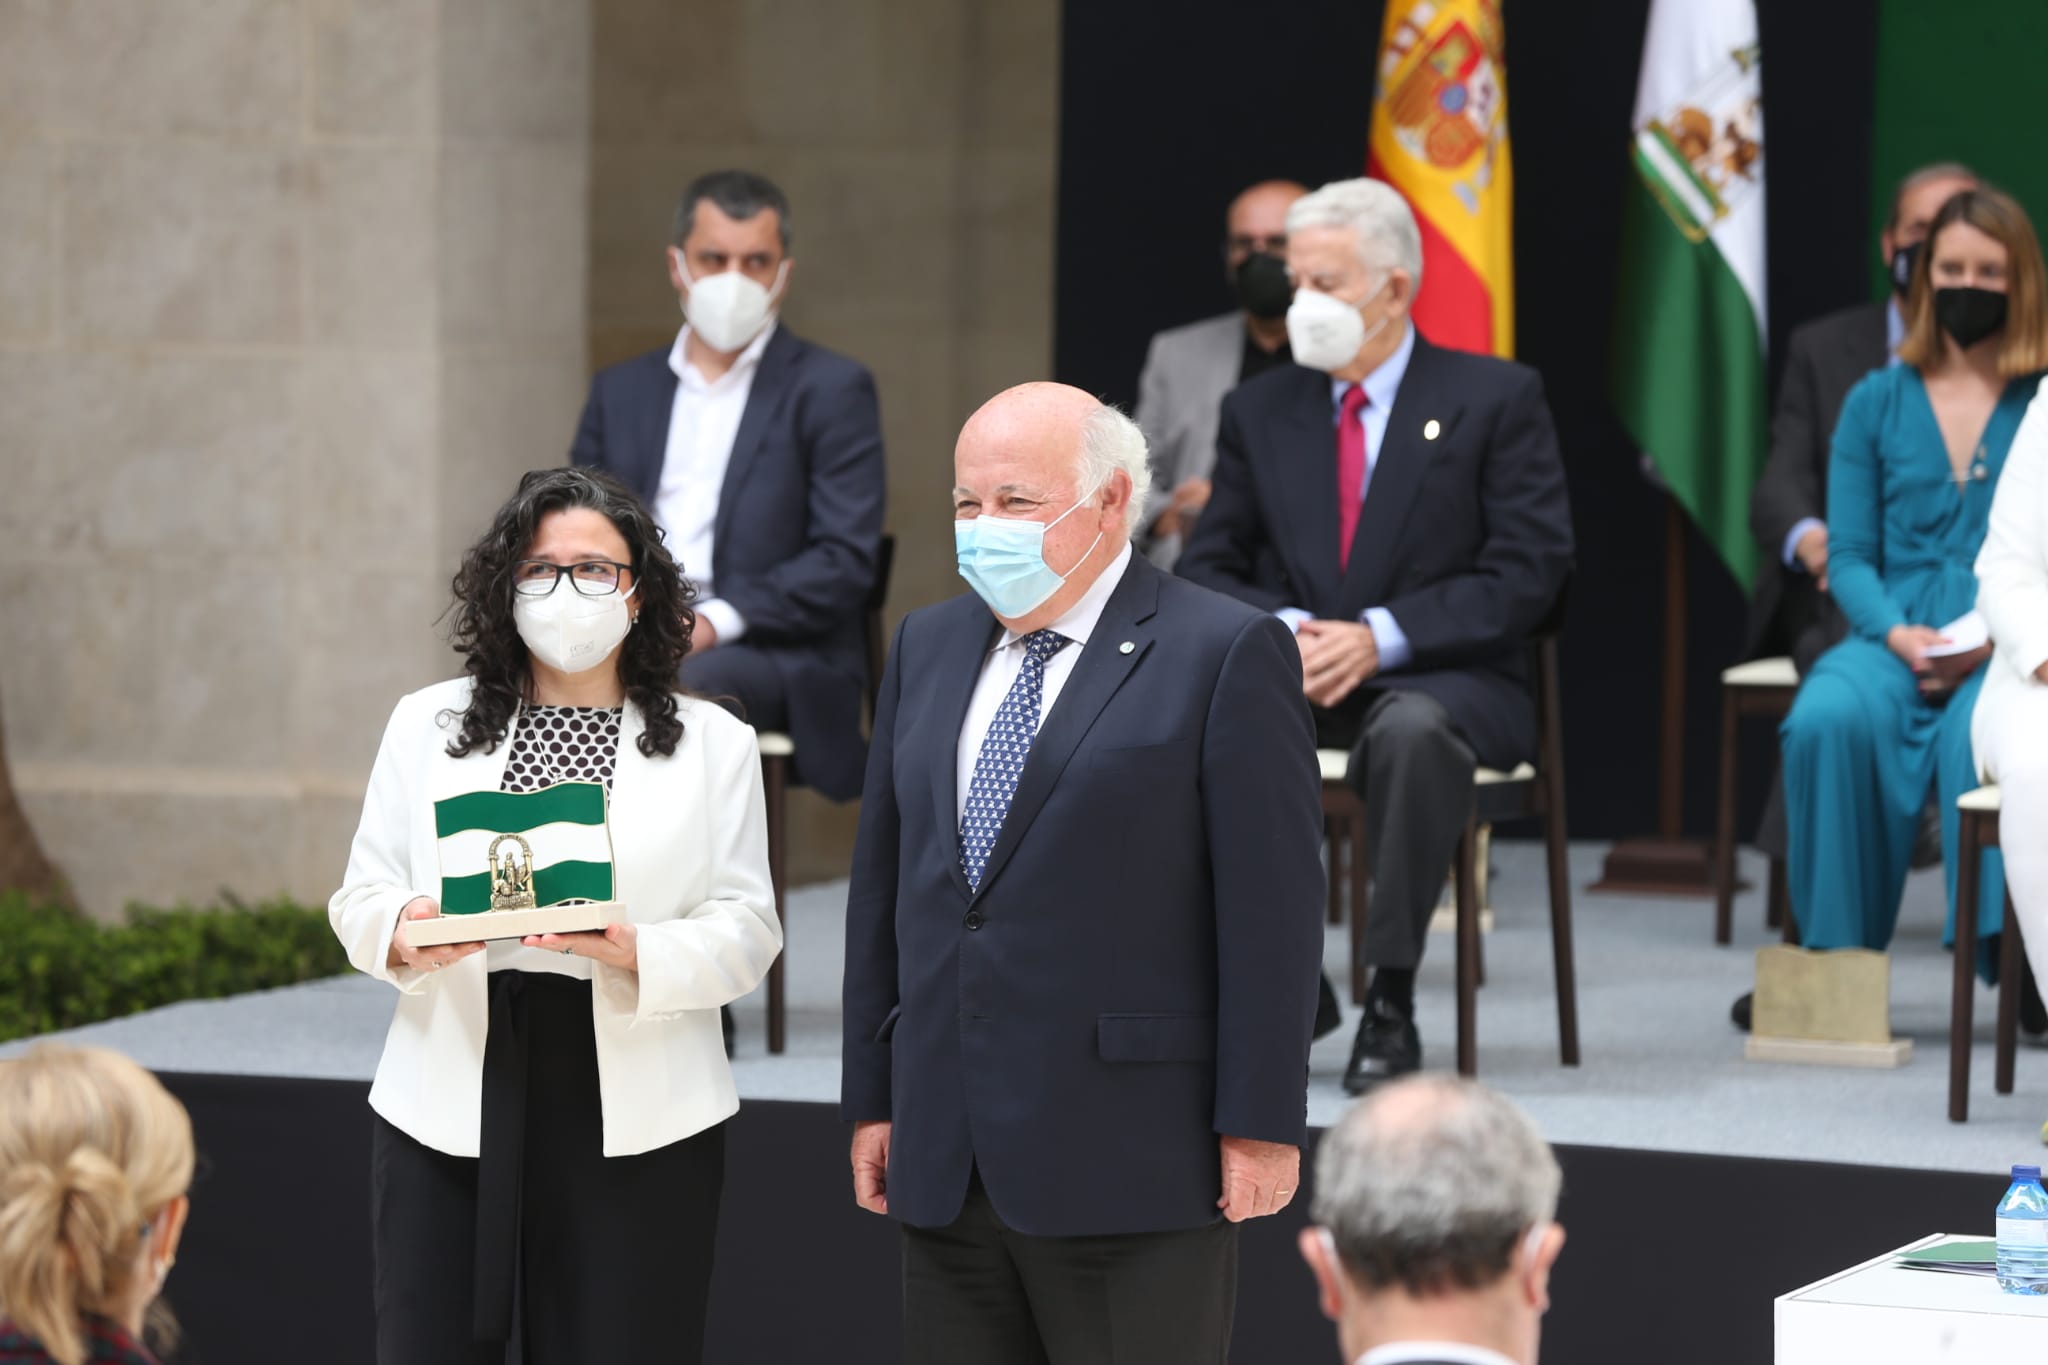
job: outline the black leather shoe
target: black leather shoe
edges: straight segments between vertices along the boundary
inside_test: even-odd
[[[1335,1032],[1342,1025],[1342,1011],[1329,978],[1325,975],[1319,979],[1319,998],[1313,1025],[1312,1039],[1318,1040]]]
[[[2038,1038],[2048,1033],[2048,1006],[2044,1001],[2031,968],[2022,966],[2022,992],[2018,1009],[2018,1021],[2020,1028],[2030,1036]]]
[[[734,1056],[735,1038],[735,1026],[729,1006],[720,1006],[721,1021],[725,1054],[730,1059]]]
[[[1753,993],[1746,993],[1732,1005],[1730,1012],[1731,1020],[1740,1031],[1747,1033],[1752,1032]]]
[[[1343,1082],[1344,1091],[1351,1096],[1362,1095],[1377,1084],[1420,1070],[1422,1055],[1418,1032],[1411,1017],[1386,1001],[1368,1000]]]

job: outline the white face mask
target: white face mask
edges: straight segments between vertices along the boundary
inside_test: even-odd
[[[1388,319],[1383,317],[1368,330],[1359,310],[1379,294],[1389,279],[1384,274],[1380,283],[1365,298],[1354,304],[1306,287],[1298,288],[1286,318],[1290,349],[1294,363],[1326,372],[1338,371],[1351,363],[1365,343],[1385,326]]]
[[[534,658],[563,673],[583,673],[603,662],[626,636],[633,621],[626,601],[636,589],[588,597],[559,577],[553,590],[546,596],[516,595],[514,606],[515,623],[521,638]]]
[[[772,290],[765,288],[735,268],[693,280],[680,252],[672,248],[677,268],[689,289],[680,304],[690,327],[718,352],[740,351],[757,337],[772,317],[776,300],[782,289],[789,263],[786,259],[778,269]]]

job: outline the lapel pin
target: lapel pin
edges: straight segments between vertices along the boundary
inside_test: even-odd
[[[1440,434],[1442,429],[1439,420],[1431,418],[1423,425],[1423,436],[1425,440],[1436,440]]]
[[[1134,651],[1134,642],[1126,640],[1120,644],[1119,651],[1121,654],[1128,655]]]

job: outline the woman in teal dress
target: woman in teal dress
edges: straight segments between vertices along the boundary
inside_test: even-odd
[[[1913,272],[1900,363],[1866,376],[1846,399],[1834,436],[1828,487],[1829,560],[1826,585],[1850,624],[1852,635],[1817,660],[1781,729],[1789,831],[1789,889],[1805,947],[1885,949],[1890,941],[1920,817],[1931,787],[1940,807],[1951,937],[1955,920],[1957,796],[1978,785],[1970,717],[1994,643],[1948,653],[1941,630],[1973,610],[1977,593],[1973,564],[1986,533],[1994,489],[2016,429],[2048,360],[2048,286],[2033,229],[2017,203],[1993,189],[1959,192],[1940,209]],[[2001,926],[2003,867],[1994,852],[1984,858],[1978,933],[1995,936]]]

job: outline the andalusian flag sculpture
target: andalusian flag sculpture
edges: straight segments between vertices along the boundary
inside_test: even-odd
[[[562,782],[530,794],[481,790],[434,803],[441,872],[441,919],[413,922],[407,935],[416,946],[598,930],[626,915],[617,901],[605,788],[595,782]]]

